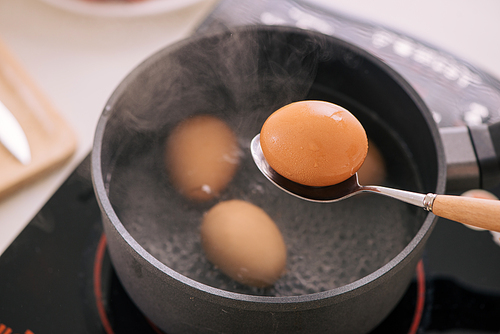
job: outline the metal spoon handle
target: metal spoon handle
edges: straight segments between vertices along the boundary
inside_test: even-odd
[[[420,207],[425,208],[424,201],[428,195],[402,190],[384,187],[382,186],[360,186],[359,191],[364,191],[377,193],[383,195]]]

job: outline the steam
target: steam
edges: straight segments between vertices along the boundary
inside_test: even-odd
[[[126,80],[127,86],[121,99],[117,104],[116,111],[121,126],[131,132],[150,132],[157,133],[170,128],[181,120],[193,114],[204,113],[214,114],[230,121],[238,132],[243,127],[255,132],[271,112],[288,103],[305,98],[310,88],[316,74],[318,59],[325,57],[324,41],[316,35],[282,33],[279,29],[267,30],[247,29],[232,31],[215,34],[209,37],[195,37],[189,42],[183,42],[160,52],[147,61]]]

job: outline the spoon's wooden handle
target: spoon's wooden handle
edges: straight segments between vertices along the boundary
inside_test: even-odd
[[[473,198],[460,196],[442,195],[437,195],[434,201],[432,212],[440,217],[456,221],[462,223],[485,229],[500,232],[500,201],[496,200]]]

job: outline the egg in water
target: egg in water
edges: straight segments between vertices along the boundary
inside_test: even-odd
[[[240,154],[236,136],[229,126],[219,118],[209,115],[198,115],[186,119],[176,126],[167,139],[165,151],[165,161],[171,181],[177,190],[189,199],[197,201],[206,201],[218,196],[232,179],[238,167]]]
[[[358,171],[358,180],[361,185],[380,185],[384,183],[386,176],[386,170],[385,161],[378,147],[369,139],[368,142],[368,152],[364,161],[362,165]]]
[[[234,280],[243,284],[260,288],[270,286],[285,272],[287,252],[283,237],[278,227],[265,211],[253,204],[242,200],[229,200],[218,203],[204,215],[200,231],[202,244],[207,259],[228,276]]]
[[[365,131],[360,122],[347,110],[337,105],[323,101],[300,101],[282,107],[269,116],[262,128],[260,136],[260,142],[264,156],[271,167],[279,174],[290,180],[304,185],[321,187],[339,183],[347,179],[356,173],[363,163],[368,152],[368,143]]]

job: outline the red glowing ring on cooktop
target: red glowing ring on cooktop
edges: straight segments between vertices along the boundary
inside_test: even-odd
[[[103,234],[100,239],[98,244],[94,262],[94,270],[93,277],[94,289],[94,293],[96,300],[96,305],[98,310],[99,316],[106,334],[115,334],[108,317],[104,304],[101,280],[102,282],[102,266],[107,244],[105,235]],[[154,331],[159,334],[163,334],[149,319],[145,318],[146,320]]]

